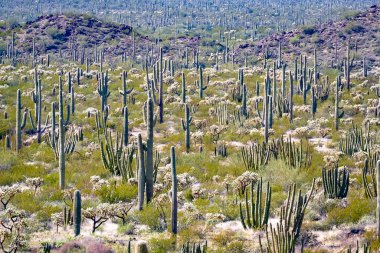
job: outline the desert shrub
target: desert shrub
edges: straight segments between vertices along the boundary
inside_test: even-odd
[[[86,252],[86,248],[81,244],[77,242],[68,242],[61,247],[59,251],[61,253],[84,253]]]
[[[57,26],[51,26],[46,29],[46,32],[53,40],[66,41],[66,32],[64,30],[60,29],[59,30]]]
[[[144,224],[150,227],[152,230],[157,231],[162,231],[166,230],[166,225],[161,218],[161,214],[159,210],[152,204],[149,204],[145,206],[143,210],[136,213],[134,217],[138,220],[139,223]],[[169,215],[170,211],[168,206],[164,211],[165,211],[166,219],[167,220],[169,219]]]
[[[174,252],[176,249],[176,238],[174,237],[168,237],[166,238],[161,237],[157,238],[153,238],[149,241],[148,245],[150,250],[153,252]]]
[[[365,32],[365,28],[357,23],[355,21],[354,23],[350,23],[346,26],[345,31],[345,32],[349,34],[356,33],[360,33]]]
[[[107,247],[103,244],[99,242],[92,242],[88,244],[86,248],[86,253],[112,253],[115,252],[111,249]]]
[[[116,185],[105,185],[96,190],[95,192],[99,197],[102,202],[113,203],[117,203],[121,201],[124,202],[129,202],[137,196],[137,186],[132,185],[128,184],[118,184]]]
[[[316,31],[315,27],[311,26],[305,26],[304,28],[303,26],[303,30],[302,28],[304,34],[307,35],[311,35],[315,33]]]
[[[375,209],[375,203],[369,199],[363,198],[356,193],[349,196],[348,203],[346,207],[335,207],[328,212],[328,220],[329,224],[334,225],[339,225],[345,223],[357,223],[363,216],[371,214]]]

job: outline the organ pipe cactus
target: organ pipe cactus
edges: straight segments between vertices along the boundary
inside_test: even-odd
[[[293,101],[294,89],[293,76],[291,72],[290,73],[290,85],[289,102],[289,118],[291,124],[293,121]]]
[[[349,187],[349,171],[345,168],[344,167],[341,171],[336,165],[336,168],[329,170],[328,170],[324,168],[322,170],[322,179],[324,190],[324,195],[328,198],[332,199],[339,198],[345,198],[347,195]]]
[[[264,227],[268,224],[271,200],[271,188],[268,181],[266,191],[266,196],[264,206],[262,206],[262,201],[264,197],[262,190],[262,179],[260,179],[256,187],[256,197],[254,200],[254,186],[252,182],[251,184],[250,203],[248,200],[248,191],[245,192],[245,209],[246,217],[244,217],[242,203],[240,203],[240,216],[242,224],[245,229],[249,228],[260,229]]]
[[[175,151],[175,147],[173,145],[171,148],[171,160],[172,180],[171,199],[171,229],[173,234],[177,234],[177,215],[178,209],[177,190],[177,180]]]
[[[188,106],[186,103],[185,108],[185,119],[181,119],[182,127],[185,132],[185,140],[186,152],[188,153],[190,149],[190,126],[192,119],[192,118],[190,115],[190,111]]]
[[[368,159],[366,159],[364,165],[363,171],[362,172],[362,176],[363,184],[365,191],[365,196],[370,199],[376,198],[377,196],[377,183],[375,169],[371,168],[369,168],[369,164]],[[369,175],[370,181],[368,178]]]
[[[79,190],[76,190],[74,193],[73,206],[73,216],[74,232],[75,236],[76,236],[80,235],[81,221],[81,194]]]

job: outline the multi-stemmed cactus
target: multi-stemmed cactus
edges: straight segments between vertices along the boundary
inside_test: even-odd
[[[248,196],[248,191],[245,192],[245,209],[246,217],[244,217],[242,203],[240,203],[240,216],[242,224],[244,229],[251,228],[256,229],[260,229],[267,226],[268,222],[270,209],[271,199],[271,188],[268,181],[266,189],[266,195],[265,199],[264,206],[262,206],[262,202],[264,198],[262,188],[262,179],[260,179],[256,187],[256,198],[254,198],[254,184],[251,182],[250,201],[249,203]]]
[[[311,199],[314,190],[315,182],[314,178],[311,189],[308,195],[302,195],[300,190],[297,197],[296,194],[296,186],[292,185],[290,190],[289,190],[287,199],[285,205],[281,207],[280,216],[280,220],[274,228],[271,223],[267,229],[266,237],[267,243],[267,252],[279,252],[294,253],[296,243],[300,235],[302,225],[306,209]],[[261,239],[260,244],[261,246]]]
[[[185,132],[185,142],[186,152],[188,153],[190,149],[190,126],[192,119],[192,118],[190,115],[190,110],[187,104],[185,106],[185,119],[181,119],[182,127]]]
[[[322,170],[322,179],[325,197],[332,199],[339,198],[345,198],[347,195],[349,187],[349,173],[348,169],[344,167],[341,171],[337,166],[333,169],[328,170],[324,168]]]
[[[365,192],[365,196],[368,198],[372,199],[377,197],[377,183],[375,170],[374,168],[370,168],[369,165],[368,159],[366,159],[364,163],[364,167],[362,171],[362,176],[363,184]]]

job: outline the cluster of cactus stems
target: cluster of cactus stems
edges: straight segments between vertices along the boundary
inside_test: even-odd
[[[284,206],[281,207],[280,216],[280,220],[274,228],[271,223],[267,228],[266,237],[267,243],[266,252],[279,252],[294,253],[297,240],[299,238],[306,209],[312,197],[314,191],[315,183],[315,178],[313,181],[309,194],[303,196],[300,189],[297,196],[296,194],[297,190],[296,185],[292,185],[290,191],[288,192],[288,196]],[[261,238],[259,238],[260,244],[260,248],[261,252],[265,252],[262,247]]]
[[[204,241],[206,242],[202,245],[201,243],[192,243],[188,242],[182,245],[181,253],[206,253],[207,249],[207,241]]]
[[[369,167],[369,162],[367,158],[364,163],[364,167],[362,171],[362,176],[363,184],[365,192],[365,196],[370,199],[376,198],[377,196],[377,182],[376,178],[375,171],[374,167]]]
[[[240,218],[244,229],[250,228],[255,229],[260,229],[267,226],[269,217],[271,200],[271,188],[268,181],[268,184],[267,182],[265,202],[263,207],[263,200],[264,198],[262,188],[262,179],[260,179],[256,187],[256,198],[254,198],[254,184],[251,182],[250,201],[248,199],[248,191],[245,191],[245,211],[246,217],[244,217],[244,213],[242,203],[240,203]]]
[[[368,243],[364,243],[361,248],[359,245],[359,241],[357,241],[356,246],[356,248],[352,249],[351,245],[348,250],[347,248],[347,253],[371,253],[371,248],[369,244]]]
[[[186,152],[188,153],[190,150],[190,126],[192,119],[192,118],[190,115],[190,110],[187,104],[185,106],[185,119],[181,119],[182,127],[185,132],[185,142]]]
[[[366,128],[360,128],[356,125],[352,125],[348,130],[344,137],[341,137],[339,143],[339,150],[344,153],[351,156],[355,153],[361,151],[367,152],[370,157],[372,147],[376,140],[374,137],[370,137],[370,126],[371,125],[367,124]]]
[[[228,154],[227,147],[225,143],[218,143],[214,149],[214,153],[215,157],[219,156],[224,157],[224,158],[228,156]]]
[[[308,144],[305,149],[301,140],[301,144],[295,144],[292,140],[290,136],[286,142],[283,136],[280,138],[272,141],[268,143],[263,142],[262,144],[256,143],[242,147],[241,150],[242,159],[246,169],[249,170],[258,170],[263,166],[267,165],[272,158],[277,160],[278,159],[285,161],[287,165],[293,168],[304,168],[308,167],[311,163],[312,158],[310,146]]]
[[[325,197],[328,198],[332,199],[339,198],[343,198],[347,197],[347,195],[349,187],[349,173],[348,169],[344,167],[341,171],[338,167],[337,165],[334,169],[329,170],[325,168],[322,169],[322,179]]]
[[[146,145],[143,145],[141,135],[138,136],[138,157],[139,155],[138,164],[138,205],[139,211],[143,209],[145,191],[146,193],[146,199],[147,203],[151,201],[153,196],[153,187],[155,178],[155,174],[157,170],[158,165],[157,156],[156,152],[156,162],[154,162],[153,137],[154,139],[154,127],[156,123],[156,115],[154,115],[154,103],[151,97],[151,94],[149,90],[148,95],[148,99],[144,105],[144,116],[147,128],[147,136]]]

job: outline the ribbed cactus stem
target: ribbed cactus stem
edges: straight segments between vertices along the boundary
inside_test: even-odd
[[[242,105],[242,113],[245,117],[246,116],[248,115],[247,110],[247,89],[245,84],[243,84],[243,90]]]
[[[154,171],[153,151],[154,129],[155,122],[154,111],[154,106],[152,98],[148,97],[147,104],[147,118],[148,116],[147,125],[147,142],[146,153],[147,151],[146,157],[147,161],[146,162],[146,196],[147,202],[150,202],[153,196],[153,189],[154,179],[153,181],[154,175],[153,177]]]
[[[21,92],[19,88],[17,91],[16,110],[16,150],[17,152],[21,149],[22,145],[21,126]]]
[[[123,109],[123,143],[125,147],[128,146],[129,136],[129,131],[128,110],[127,106],[126,105]]]
[[[377,162],[377,195],[377,210],[376,214],[377,216],[377,236],[379,240],[380,238],[380,160],[378,161]]]
[[[81,223],[81,194],[79,190],[77,190],[74,192],[73,209],[73,214],[74,232],[75,236],[76,236],[80,235]]]
[[[290,73],[290,88],[289,105],[289,115],[290,123],[294,122],[293,121],[293,99],[294,89],[293,76],[291,72]]]
[[[182,91],[181,95],[182,99],[182,103],[186,103],[186,79],[184,71],[182,74]]]
[[[70,93],[71,109],[71,114],[74,114],[75,110],[75,97],[74,88],[72,85]]]
[[[336,80],[335,91],[335,130],[338,130],[339,128],[339,90],[340,80],[340,76],[337,76]]]
[[[203,97],[203,90],[204,92],[207,88],[207,86],[204,86],[203,75],[203,69],[201,66],[200,70],[199,81],[199,95],[201,100]]]
[[[62,81],[60,77],[59,86],[59,137],[58,141],[59,159],[59,185],[60,189],[64,189],[65,187],[65,152],[64,148],[65,144],[65,126],[63,120],[63,108],[62,87]]]
[[[178,209],[177,190],[177,180],[175,151],[175,147],[173,145],[171,148],[171,160],[172,180],[172,186],[171,195],[172,199],[171,206],[171,226],[172,232],[173,234],[177,234],[177,215]]]
[[[55,148],[56,142],[55,144],[56,139],[55,137],[56,133],[55,135],[56,129],[56,113],[55,102],[52,102],[51,107],[52,120],[51,123],[51,143],[50,143],[53,149]]]
[[[141,210],[143,209],[144,202],[145,182],[145,169],[144,152],[144,148],[143,146],[141,134],[138,134],[138,166],[139,164],[138,173],[138,209]]]
[[[41,136],[42,132],[41,125],[42,122],[41,121],[42,103],[41,85],[41,79],[39,79],[38,84],[38,89],[36,97],[37,107],[36,105],[37,113],[37,142],[40,143],[41,143]]]
[[[182,127],[185,132],[185,138],[186,152],[188,153],[190,149],[190,126],[192,119],[192,118],[190,115],[190,111],[188,106],[186,103],[185,108],[185,120],[181,119]]]

